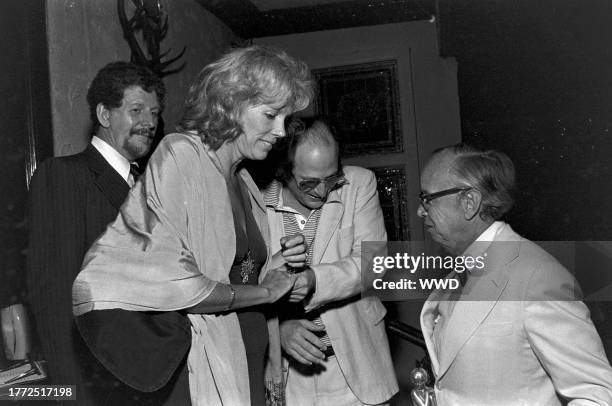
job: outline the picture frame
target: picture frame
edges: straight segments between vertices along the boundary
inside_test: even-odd
[[[334,128],[342,147],[342,156],[370,154],[398,153],[403,151],[403,139],[401,131],[400,111],[397,77],[397,60],[385,60],[373,62],[312,70],[320,89],[315,102],[315,108],[318,114],[326,118]]]

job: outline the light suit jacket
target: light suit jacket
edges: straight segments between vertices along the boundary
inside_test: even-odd
[[[386,233],[376,187],[376,179],[372,172],[363,168],[348,166],[343,168],[348,184],[331,192],[323,207],[316,234],[311,267],[316,277],[316,290],[304,308],[308,311],[318,308],[335,352],[340,367],[352,391],[363,403],[376,404],[389,400],[398,390],[383,320],[386,310],[377,297],[360,298],[361,280],[361,242],[366,241],[386,241]],[[280,250],[279,240],[283,235],[283,214],[267,203],[267,210],[272,252]]]
[[[571,405],[612,405],[612,371],[600,339],[590,318],[588,309],[583,302],[576,300],[578,290],[572,275],[551,256],[535,244],[522,238],[507,225],[503,225],[496,241],[488,248],[484,271],[469,276],[468,280],[440,338],[440,353],[435,352],[432,334],[439,307],[449,297],[449,293],[434,291],[424,305],[421,315],[421,324],[436,377],[435,390],[439,405],[562,405],[567,399]]]

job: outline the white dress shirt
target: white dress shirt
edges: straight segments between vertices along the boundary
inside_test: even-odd
[[[91,143],[111,166],[131,187],[134,185],[134,181],[133,177],[130,173],[130,162],[122,155],[105,141],[96,136],[92,136]]]

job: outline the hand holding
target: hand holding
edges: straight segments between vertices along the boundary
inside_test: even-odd
[[[270,296],[268,302],[269,303],[273,303],[285,295],[293,286],[297,276],[288,272],[286,266],[282,266],[275,269],[269,270],[260,285],[268,290]]]
[[[283,258],[289,267],[294,268],[301,268],[305,266],[307,261],[307,250],[308,250],[305,238],[303,235],[298,233],[290,236],[285,236],[280,239],[281,251]]]
[[[316,278],[313,270],[308,266],[307,269],[303,271],[296,274],[296,280],[292,290],[289,298],[289,302],[295,303],[303,300],[314,290]]]
[[[314,363],[319,363],[326,358],[322,351],[326,349],[326,347],[317,336],[315,333],[324,331],[324,327],[307,320],[286,320],[280,324],[280,329],[281,345],[284,351],[299,363],[310,365]]]

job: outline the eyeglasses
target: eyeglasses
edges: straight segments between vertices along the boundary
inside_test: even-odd
[[[455,194],[466,191],[472,189],[471,187],[456,187],[432,193],[427,193],[421,192],[419,196],[422,205],[425,210],[428,210],[431,206],[431,202],[436,199],[445,196]]]
[[[305,193],[309,192],[317,188],[320,183],[324,183],[326,190],[329,191],[336,189],[342,186],[346,183],[346,179],[343,172],[339,170],[339,172],[323,179],[311,178],[299,180],[294,176],[297,185],[300,190]]]

